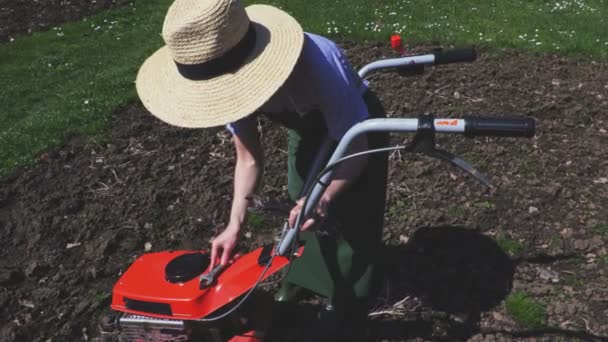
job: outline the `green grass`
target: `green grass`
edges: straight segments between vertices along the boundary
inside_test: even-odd
[[[539,175],[542,171],[542,169],[540,163],[535,159],[529,159],[524,161],[523,165],[521,167],[525,175],[530,176],[535,176]]]
[[[583,53],[601,56],[608,56],[608,0],[562,0],[558,1],[530,0],[514,0],[510,1],[490,0],[395,0],[391,1],[349,0],[319,1],[303,0],[271,0],[266,2],[281,7],[300,19],[308,30],[325,34],[344,36],[361,39],[377,39],[386,40],[391,33],[400,33],[408,41],[416,43],[426,43],[431,42],[484,45],[500,48],[508,47],[530,49],[537,51]]]
[[[409,205],[406,201],[398,199],[399,200],[395,200],[393,204],[388,208],[388,216],[392,218],[398,218],[404,215]]]
[[[488,201],[483,201],[485,202],[480,202],[476,204],[477,207],[490,210],[496,208],[496,205]]]
[[[98,292],[95,297],[97,302],[100,303],[102,303],[111,297],[111,295],[110,293],[102,292]]]
[[[253,212],[249,212],[247,218],[247,225],[251,228],[257,229],[261,229],[268,225],[267,224],[265,217],[257,213]]]
[[[583,280],[579,275],[575,273],[576,274],[569,274],[564,277],[564,283],[575,288],[581,288],[585,284]]]
[[[137,70],[146,57],[163,44],[160,35],[162,21],[171,0],[135,0],[133,6],[120,7],[77,22],[69,23],[46,32],[14,37],[14,42],[0,46],[0,80],[3,86],[0,97],[0,176],[20,165],[33,164],[41,150],[60,143],[65,133],[71,131],[100,138],[106,133],[111,112],[136,98],[133,83]],[[537,0],[490,1],[426,0],[375,1],[365,0],[273,0],[269,1],[245,1],[245,3],[263,2],[279,6],[296,17],[307,31],[339,38],[380,40],[387,43],[389,35],[396,32],[402,33],[407,43],[478,44],[497,49],[508,47],[550,52],[579,53],[602,57],[608,56],[608,0],[564,0],[559,3],[565,8],[557,8],[556,3]]]
[[[500,236],[501,237],[497,237],[496,241],[499,247],[506,253],[513,256],[518,256],[523,250],[524,249],[524,245],[518,241],[514,239]]]
[[[546,310],[543,304],[538,303],[524,293],[519,292],[508,295],[505,303],[507,312],[518,324],[526,328],[539,328],[545,325]]]
[[[169,0],[151,1],[136,1],[134,5],[107,11],[81,21],[65,24],[61,28],[34,34],[30,37],[17,37],[13,43],[0,46],[0,82],[3,86],[0,97],[0,174],[8,172],[17,166],[32,163],[40,151],[50,146],[60,143],[65,132],[71,131],[95,136],[106,130],[110,112],[136,98],[133,81],[139,66],[145,58],[161,45],[160,28]]]
[[[592,229],[592,230],[594,233],[606,236],[608,236],[608,223],[598,223],[600,224],[596,224]]]
[[[459,218],[464,216],[465,212],[465,211],[464,207],[456,205],[454,206],[452,206],[448,207],[447,212],[448,215],[453,218]]]

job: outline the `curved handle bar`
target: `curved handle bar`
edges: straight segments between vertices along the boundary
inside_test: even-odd
[[[476,51],[472,48],[468,48],[466,49],[438,50],[429,54],[396,58],[382,60],[370,63],[361,68],[358,73],[361,78],[365,78],[371,72],[384,69],[393,69],[424,65],[434,65],[463,62],[471,62],[475,60],[477,56]]]
[[[535,132],[534,120],[529,118],[478,118],[471,117],[463,119],[433,119],[433,132],[442,133],[466,134],[470,136],[481,135],[494,135],[516,137],[532,137]],[[417,132],[419,128],[419,119],[407,118],[386,118],[384,119],[369,119],[359,123],[349,129],[339,143],[328,163],[330,165],[343,157],[352,141],[360,135],[372,132],[397,132],[406,133]],[[308,217],[318,202],[326,188],[321,184],[329,184],[333,172],[329,171],[322,176],[319,182],[315,184],[310,196],[306,201],[298,222],[304,222],[300,218]],[[298,223],[295,227],[289,228],[284,237],[280,242],[276,250],[278,255],[286,255],[299,230]]]
[[[478,136],[491,136],[514,137],[533,137],[535,134],[535,120],[531,118],[488,118],[466,117],[465,120],[465,136],[469,137]]]
[[[458,48],[460,49],[455,49],[443,51],[438,51],[434,53],[435,57],[434,64],[436,65],[453,63],[466,62],[472,62],[476,60],[477,56],[476,50],[472,48]]]

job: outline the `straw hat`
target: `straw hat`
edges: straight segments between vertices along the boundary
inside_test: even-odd
[[[166,45],[157,51],[144,62],[137,75],[136,86],[138,94],[145,107],[155,116],[171,125],[194,128],[219,126],[242,118],[252,113],[264,104],[280,87],[287,79],[296,64],[302,48],[304,37],[302,29],[296,20],[286,13],[274,7],[265,5],[254,5],[244,8],[239,0],[176,0],[169,9],[163,25],[162,35]]]

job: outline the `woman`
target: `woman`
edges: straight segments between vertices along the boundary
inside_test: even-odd
[[[292,227],[303,203],[300,193],[311,164],[326,136],[336,142],[355,124],[370,117],[383,117],[384,113],[377,99],[352,69],[337,46],[323,37],[303,32],[297,21],[284,12],[271,6],[255,5],[244,8],[237,0],[176,0],[167,13],[163,27],[163,35],[166,45],[149,58],[140,69],[136,84],[141,101],[153,115],[170,124],[183,127],[207,127],[226,125],[233,134],[237,158],[234,176],[234,194],[229,221],[224,231],[212,241],[211,260],[228,264],[246,220],[249,199],[259,186],[263,172],[262,142],[256,128],[256,115],[262,115],[289,128],[288,188],[290,196],[296,203],[289,216],[289,222]],[[286,279],[283,294],[289,292],[293,285],[306,288],[329,298],[333,306],[344,338],[347,331],[358,334],[347,338],[362,337],[355,327],[362,327],[365,317],[365,301],[373,292],[375,259],[380,243],[383,218],[387,161],[386,154],[376,154],[369,157],[354,158],[340,165],[311,217],[304,222],[303,230],[318,226],[329,216],[337,223],[337,234],[302,233],[306,246],[304,254],[295,261]],[[351,148],[353,152],[386,145],[386,135],[370,135],[358,138]]]

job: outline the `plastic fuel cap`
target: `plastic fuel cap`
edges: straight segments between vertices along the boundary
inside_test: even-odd
[[[187,254],[183,254],[170,261],[165,268],[165,276],[166,280],[172,283],[181,283],[186,282],[196,277],[204,272],[210,264],[210,258],[208,254],[198,253],[189,253]]]

